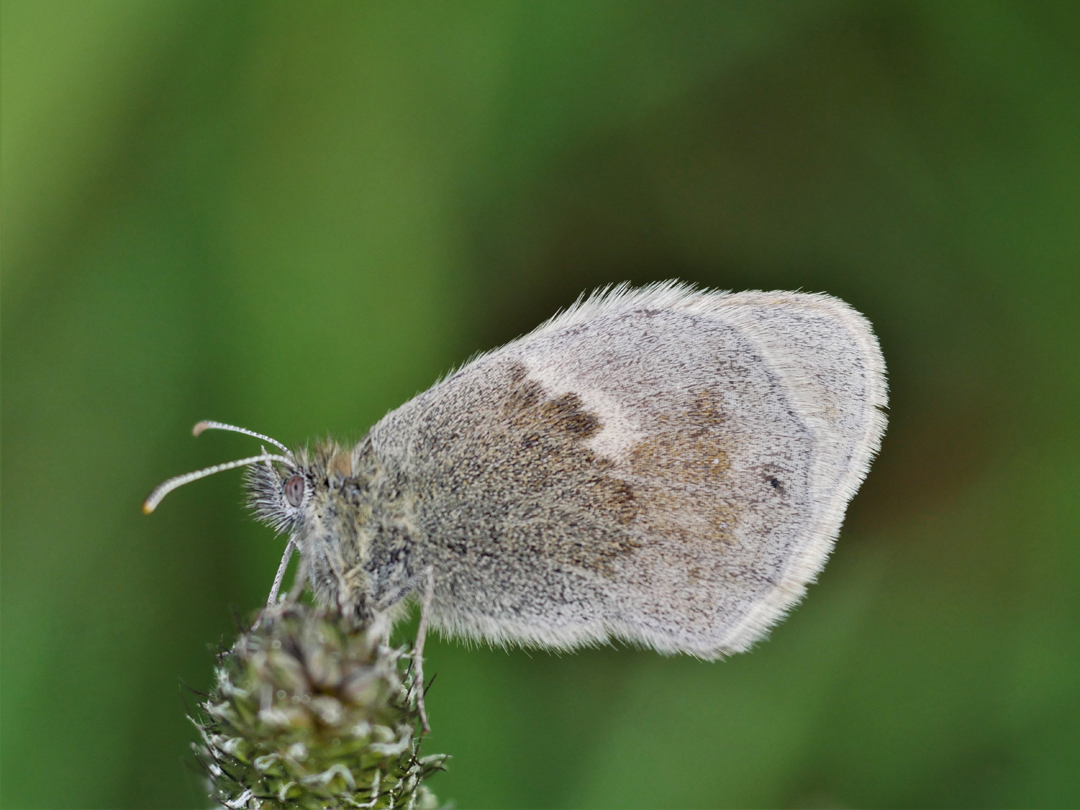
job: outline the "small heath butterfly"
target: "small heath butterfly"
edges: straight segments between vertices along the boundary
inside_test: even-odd
[[[667,653],[685,653],[708,659],[745,650],[798,601],[824,564],[838,534],[847,504],[864,478],[885,430],[886,383],[883,357],[867,319],[829,295],[782,292],[713,292],[669,282],[637,289],[622,285],[595,293],[523,337],[476,358],[382,419],[354,446],[329,442],[294,451],[262,434],[210,421],[195,426],[244,432],[279,449],[175,478],[162,484],[143,504],[147,513],[178,485],[226,469],[246,465],[249,500],[258,518],[289,538],[269,601],[274,602],[293,549],[302,555],[296,591],[309,584],[318,603],[336,606],[359,622],[399,617],[411,595],[422,603],[420,646],[428,623],[455,637],[562,650],[620,639]]]

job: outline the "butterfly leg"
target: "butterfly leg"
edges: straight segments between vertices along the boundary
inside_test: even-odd
[[[432,566],[425,570],[425,583],[420,618],[417,635],[412,654],[414,669],[414,676],[412,688],[416,690],[418,712],[420,717],[422,730],[424,734],[430,733],[430,727],[427,716],[424,697],[425,687],[423,668],[423,650],[430,613],[434,586],[434,574]]]
[[[281,562],[277,571],[267,603],[267,607],[272,607],[276,602],[281,585],[289,563],[296,548],[293,539],[290,537],[285,549]]]
[[[294,541],[291,537],[287,544],[280,564],[278,569],[267,601],[266,610],[270,610],[276,603],[281,584],[290,561],[295,549]],[[255,623],[252,629],[257,629],[262,620],[261,616]]]

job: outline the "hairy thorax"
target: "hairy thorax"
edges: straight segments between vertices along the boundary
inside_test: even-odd
[[[351,449],[332,442],[318,444],[311,452],[300,451],[296,456],[308,479],[312,500],[294,534],[317,601],[337,605],[358,619],[367,619],[398,604],[412,589],[420,572],[414,569],[415,525],[412,503],[400,474],[378,460],[367,438]]]

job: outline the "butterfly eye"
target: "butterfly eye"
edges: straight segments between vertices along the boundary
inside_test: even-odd
[[[295,473],[288,481],[285,486],[285,496],[288,502],[294,507],[299,507],[303,499],[305,488],[305,481],[303,476]]]

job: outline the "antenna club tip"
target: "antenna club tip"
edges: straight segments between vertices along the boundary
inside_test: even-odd
[[[154,510],[155,506],[148,501],[143,503],[141,508],[143,513],[147,515],[151,514]]]
[[[193,427],[192,432],[193,436],[197,437],[203,432],[210,427],[210,423],[204,420],[199,422]]]

